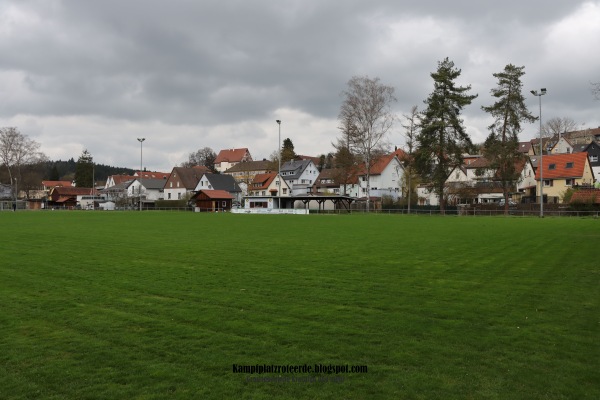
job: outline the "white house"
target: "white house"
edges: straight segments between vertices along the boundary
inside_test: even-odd
[[[224,174],[204,173],[193,191],[198,192],[201,190],[223,190],[227,192],[232,195],[235,201],[241,201],[242,191],[233,176]]]
[[[252,158],[248,149],[246,148],[241,148],[237,149],[227,149],[221,150],[215,159],[214,166],[215,170],[219,172],[223,172],[238,164],[243,162],[252,161]]]
[[[133,198],[137,198],[141,195],[142,201],[153,202],[164,199],[164,187],[166,180],[164,179],[146,179],[142,178],[140,179],[136,179],[132,181],[127,188],[127,197]]]
[[[404,174],[404,169],[400,160],[405,154],[402,150],[398,149],[394,152],[380,157],[371,168],[369,175],[370,197],[381,198],[388,195],[391,199],[396,200],[401,196],[402,178]],[[362,170],[358,175],[359,192],[356,197],[367,197],[367,188],[366,169],[364,165]]]
[[[318,169],[312,160],[308,159],[303,160],[291,160],[281,165],[281,176],[285,181],[288,187],[292,187],[292,195],[305,195],[311,192],[312,188],[315,184],[319,174]]]

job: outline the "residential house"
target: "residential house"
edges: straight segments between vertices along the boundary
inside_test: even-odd
[[[594,176],[597,181],[600,179],[600,143],[595,140],[591,142],[586,144],[579,144],[574,146],[573,152],[587,152],[588,156],[593,172],[594,172]]]
[[[127,187],[127,197],[133,200],[131,203],[135,203],[141,200],[144,208],[151,207],[154,205],[157,200],[164,200],[164,190],[166,179],[161,178],[157,179],[135,178],[137,179],[132,180]]]
[[[317,178],[314,187],[315,192],[318,194],[340,194],[341,192],[339,180],[339,177],[341,173],[341,170],[337,168],[331,168],[329,169],[322,169]]]
[[[380,157],[370,169],[369,179],[370,197],[380,200],[382,197],[387,196],[396,201],[401,196],[402,178],[404,173],[404,169],[400,160],[405,154],[400,148],[392,153]],[[363,166],[361,170],[357,173],[360,187],[359,197],[367,197],[367,179],[366,168]]]
[[[71,209],[77,207],[77,196],[86,195],[90,195],[94,194],[92,188],[72,187],[66,187],[58,186],[51,189],[49,193],[47,203],[49,208],[64,208]]]
[[[562,197],[566,190],[574,186],[592,186],[594,181],[594,174],[592,169],[586,152],[580,152],[579,153],[548,155],[543,157],[542,165],[543,169],[543,182],[540,182],[541,169],[537,167],[536,174],[536,179],[538,186],[543,183],[543,191],[548,203],[558,203],[562,202]]]
[[[222,190],[201,189],[201,190],[194,194],[190,200],[195,206],[195,211],[200,212],[212,212],[227,211],[231,210],[234,198],[228,191]]]
[[[240,187],[244,195],[248,195],[248,188],[256,175],[270,172],[270,161],[264,159],[261,161],[247,161],[238,163],[226,170],[223,174],[234,176],[233,177]]]
[[[132,181],[133,180],[137,178],[135,176],[127,175],[121,174],[123,175],[112,175],[108,177],[105,184],[104,189],[107,189],[118,185],[124,182]]]
[[[501,184],[497,182],[496,169],[490,167],[489,161],[483,157],[479,157],[468,164],[455,167],[450,173],[446,181],[445,188],[448,204],[482,204],[499,202],[503,195],[503,190]]]
[[[319,174],[319,172],[315,164],[310,158],[306,160],[291,160],[281,165],[281,176],[285,181],[288,187],[292,188],[292,195],[305,195],[311,192]]]
[[[552,154],[568,154],[573,152],[573,145],[565,136],[561,135],[559,135],[559,137],[552,147],[550,149],[549,153]]]
[[[200,179],[194,190],[196,192],[203,190],[222,190],[228,192],[237,201],[241,203],[242,191],[233,176],[224,174],[204,173]]]
[[[590,128],[577,131],[573,131],[562,134],[568,138],[570,142],[574,145],[583,144],[588,144],[593,141],[600,142],[600,127],[596,128]]]
[[[240,148],[238,149],[225,149],[220,151],[215,160],[214,165],[215,170],[219,172],[223,172],[229,169],[239,163],[245,162],[252,161],[252,158],[248,149],[246,148]]]
[[[186,198],[186,196],[193,194],[194,191],[203,174],[210,172],[205,166],[196,166],[191,168],[179,167],[174,167],[164,185],[164,200],[178,200]]]
[[[518,152],[525,155],[530,156],[535,155],[535,153],[533,147],[532,141],[528,141],[524,142],[520,142],[518,146]]]
[[[282,179],[276,172],[271,173],[261,174],[256,175],[248,190],[249,194],[245,200],[245,208],[262,208],[273,209],[280,208],[284,204],[279,205],[280,198],[288,198],[291,196],[292,190],[286,181]],[[279,194],[279,184],[281,181],[281,191]]]
[[[133,204],[134,200],[128,195],[128,189],[131,184],[136,178],[130,177],[130,180],[123,181],[101,190],[100,193],[104,194],[106,200],[110,202],[114,202],[116,206],[120,207],[124,207]]]
[[[42,181],[42,186],[44,191],[49,192],[51,188],[58,187],[72,187],[73,185],[72,181],[66,180],[53,181],[45,180],[46,181]]]
[[[137,171],[134,173],[134,177],[140,177],[146,179],[162,179],[166,180],[170,176],[170,172],[165,172],[149,171],[143,170],[145,171]]]

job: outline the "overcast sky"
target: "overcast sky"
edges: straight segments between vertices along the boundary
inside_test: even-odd
[[[457,83],[470,86],[479,97],[463,111],[465,125],[474,142],[483,142],[490,119],[480,108],[494,102],[489,91],[497,84],[493,75],[510,63],[525,67],[524,90],[531,113],[539,115],[539,101],[528,90],[548,88],[542,100],[543,120],[554,117],[571,117],[583,128],[600,126],[600,103],[590,93],[590,81],[600,81],[600,1],[556,0],[454,1],[264,0],[101,0],[3,0],[0,4],[0,126],[13,126],[41,144],[43,152],[53,160],[76,158],[87,148],[96,162],[116,166],[140,168],[140,137],[147,138],[143,145],[144,168],[168,172],[191,152],[207,146],[216,150],[247,146],[255,159],[267,158],[278,146],[277,118],[282,120],[281,137],[292,139],[297,153],[316,156],[333,150],[331,144],[339,134],[337,117],[347,81],[355,75],[381,78],[382,83],[395,87],[398,102],[393,105],[399,116],[407,113],[414,104],[420,108],[434,86],[430,74],[446,56],[463,72]],[[398,123],[388,138],[392,145],[403,146],[402,126]],[[520,139],[528,140],[537,134],[538,124],[526,125]]]

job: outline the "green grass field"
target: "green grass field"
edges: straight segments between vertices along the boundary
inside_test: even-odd
[[[371,215],[340,215],[283,216],[142,212],[48,212],[0,212],[0,399],[269,399],[273,398],[416,399],[600,399],[600,220],[567,218],[444,217]],[[304,373],[234,374],[232,365],[338,365],[367,366],[367,372],[340,374]]]

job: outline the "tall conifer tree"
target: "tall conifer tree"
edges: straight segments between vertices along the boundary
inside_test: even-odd
[[[496,170],[496,178],[502,186],[505,203],[505,213],[508,214],[509,206],[509,192],[514,190],[520,175],[519,163],[523,162],[523,157],[518,150],[519,142],[518,134],[522,131],[521,123],[526,122],[530,123],[538,120],[527,109],[522,92],[521,78],[524,74],[524,66],[518,67],[508,63],[502,72],[492,74],[498,79],[497,87],[491,90],[492,96],[497,99],[493,105],[481,108],[495,119],[489,127],[490,133],[484,145],[483,155],[488,160],[490,168]]]
[[[472,143],[464,128],[460,113],[463,108],[471,103],[478,95],[467,95],[472,86],[457,86],[455,80],[461,75],[461,70],[454,67],[454,63],[446,57],[443,61],[439,62],[437,71],[430,74],[434,81],[434,90],[424,102],[426,106],[420,122],[420,131],[417,137],[417,149],[415,155],[415,165],[423,179],[431,184],[431,190],[439,197],[441,213],[445,210],[445,200],[444,192],[445,182],[452,168],[462,163],[462,154],[472,149]]]

